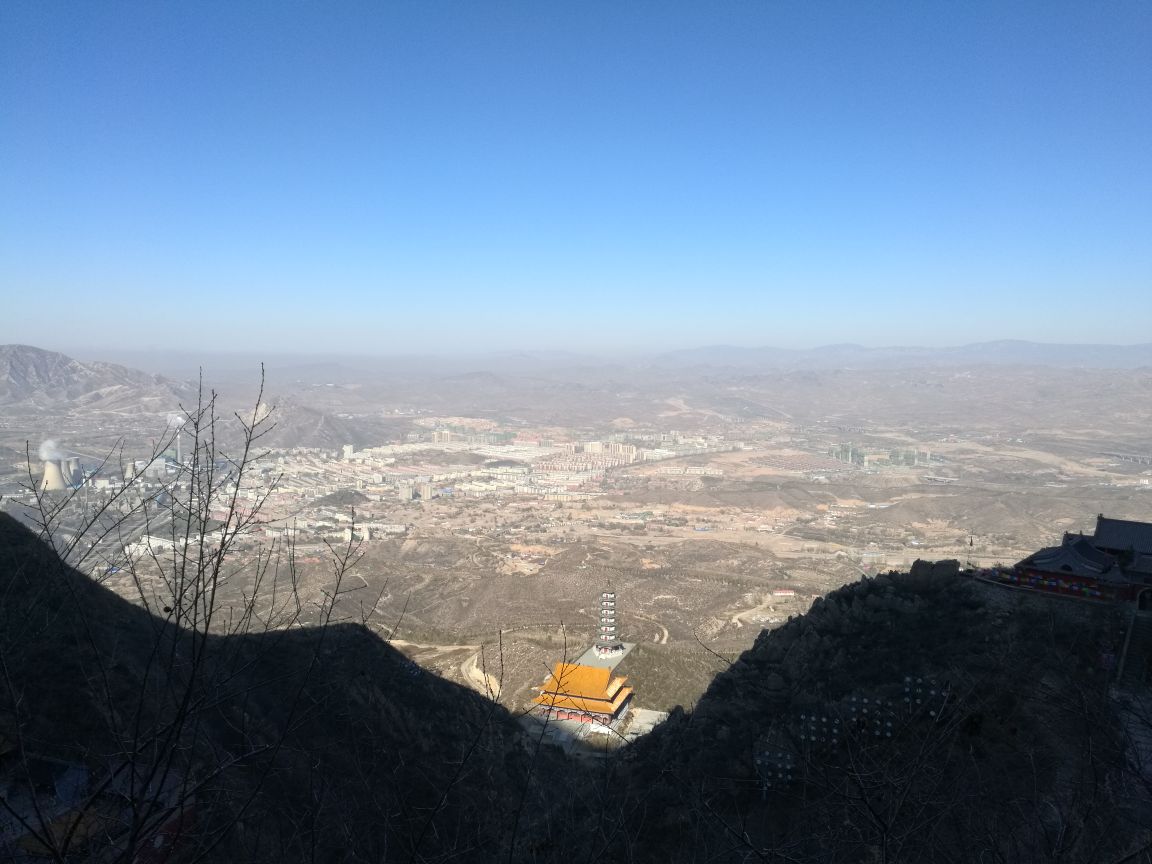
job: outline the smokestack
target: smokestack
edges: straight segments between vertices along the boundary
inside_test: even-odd
[[[42,482],[40,487],[41,491],[65,491],[68,487],[62,469],[62,463],[54,460],[49,460],[44,462],[44,473]]]
[[[182,414],[174,413],[170,413],[167,417],[168,428],[175,431],[176,464],[183,465],[182,452],[182,434],[183,428],[188,418]]]

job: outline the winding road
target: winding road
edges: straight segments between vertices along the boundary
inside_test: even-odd
[[[731,623],[738,628],[742,628],[744,624],[743,619],[756,613],[767,611],[772,604],[772,595],[768,594],[763,602],[756,606],[746,610],[738,612],[731,618]]]
[[[487,673],[480,668],[481,646],[476,644],[456,644],[448,645],[429,643],[417,643],[399,639],[391,639],[388,643],[395,647],[407,647],[431,652],[436,656],[464,650],[473,651],[458,669],[464,680],[471,688],[493,700],[498,700],[502,691],[498,677]]]
[[[499,700],[501,689],[499,679],[480,668],[479,663],[482,652],[478,651],[466,660],[460,667],[461,674],[471,687],[494,701]]]
[[[660,633],[654,634],[653,638],[654,644],[667,644],[669,639],[669,629],[655,619],[649,616],[636,613],[631,613],[631,617],[636,619],[650,622],[660,629]]]

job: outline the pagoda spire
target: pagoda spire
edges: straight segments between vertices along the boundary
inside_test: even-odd
[[[595,644],[595,650],[598,655],[604,657],[617,655],[623,652],[624,646],[620,640],[617,623],[618,619],[617,600],[616,592],[609,581],[600,593],[599,610],[599,622],[597,638]]]

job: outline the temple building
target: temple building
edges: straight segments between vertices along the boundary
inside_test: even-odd
[[[633,688],[626,684],[627,678],[613,675],[613,669],[559,661],[533,702],[545,715],[557,720],[573,720],[607,725],[623,717],[629,709]]]
[[[1100,515],[1093,535],[1066,533],[1060,545],[1039,550],[1001,574],[1000,580],[1021,587],[1053,593],[1105,601],[1138,602],[1141,608],[1152,608],[1152,523],[1108,518]]]

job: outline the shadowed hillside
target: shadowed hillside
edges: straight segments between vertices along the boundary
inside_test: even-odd
[[[1111,607],[1033,598],[955,576],[890,574],[844,587],[777,630],[762,632],[754,646],[717,677],[691,713],[676,708],[667,724],[607,759],[568,758],[524,733],[503,708],[421,670],[359,624],[342,623],[222,637],[151,616],[65,566],[27,530],[0,516],[0,657],[6,678],[0,701],[4,806],[25,818],[18,852],[54,850],[58,860],[375,861],[509,860],[514,861],[1145,861],[1152,846],[1148,785],[1132,764],[1131,729],[1109,694],[1111,666],[1125,634],[1120,614]],[[40,790],[41,814],[29,805],[28,786]]]
[[[1147,785],[1131,767],[1124,727],[1108,694],[1112,661],[1123,636],[1119,613],[1110,607],[1028,597],[957,577],[890,574],[839,589],[779,630],[761,633],[752,649],[716,678],[692,713],[674,712],[669,722],[628,750],[612,787],[617,829],[653,860],[679,860],[682,838],[691,837],[693,860],[879,861],[1146,861],[1150,810]]]
[[[0,766],[12,802],[43,759],[85,770],[91,781],[65,813],[86,814],[78,830],[76,817],[45,819],[56,833],[52,844],[65,860],[87,860],[86,846],[121,852],[111,860],[132,860],[131,847],[147,845],[179,819],[180,847],[215,860],[436,860],[449,853],[499,855],[527,780],[530,753],[522,746],[520,729],[500,706],[423,671],[359,624],[333,623],[325,628],[282,630],[247,636],[206,636],[153,617],[61,564],[35,537],[8,517],[0,514],[0,651],[7,682],[0,694],[0,727],[8,751]],[[539,811],[536,793],[530,790],[524,808]],[[45,830],[33,813],[30,828],[40,836]],[[87,838],[94,813],[101,821]]]

